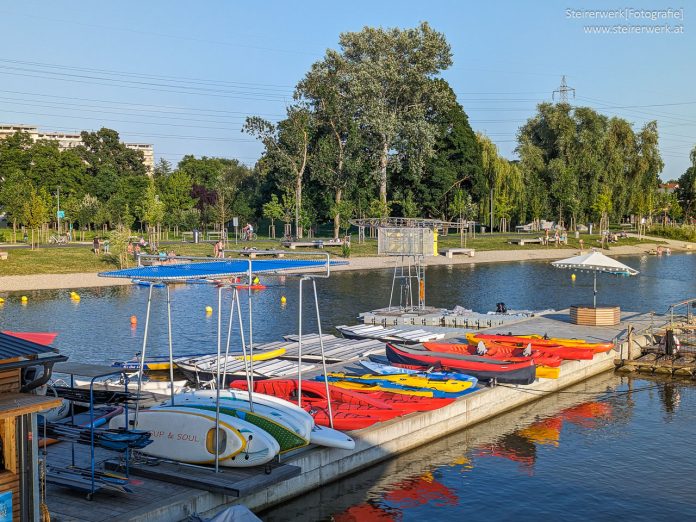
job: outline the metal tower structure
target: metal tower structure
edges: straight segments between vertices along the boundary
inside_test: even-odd
[[[558,89],[554,90],[552,94],[552,100],[555,101],[556,97],[557,93],[559,98],[559,103],[568,103],[568,94],[572,92],[573,100],[575,97],[575,89],[567,85],[566,81],[566,77],[564,74],[562,77],[561,84]]]

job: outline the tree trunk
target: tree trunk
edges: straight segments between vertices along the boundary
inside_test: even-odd
[[[296,180],[295,195],[296,199],[295,218],[295,224],[296,236],[299,240],[303,238],[303,232],[302,228],[300,224],[300,215],[302,200],[302,175],[300,172],[297,176]]]
[[[337,210],[334,219],[334,238],[337,239],[339,238],[341,221],[339,211],[338,213],[338,208],[342,200],[342,189],[337,187],[335,194],[335,201]]]
[[[387,198],[387,175],[388,153],[388,144],[385,136],[382,139],[382,149],[379,162],[379,166],[380,170],[379,174],[380,192],[380,201],[384,206],[386,210]],[[382,217],[388,217],[386,216],[379,216]]]

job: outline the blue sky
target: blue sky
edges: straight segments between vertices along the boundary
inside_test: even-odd
[[[609,26],[619,24],[684,26],[682,34],[586,34],[582,27],[598,22],[567,19],[566,9],[678,9],[683,6],[662,0],[619,2],[492,1],[488,2],[437,1],[267,2],[197,1],[46,2],[1,0],[0,5],[0,123],[31,123],[50,130],[96,129],[104,125],[118,130],[126,141],[154,143],[156,155],[175,162],[184,154],[234,156],[251,165],[258,157],[262,147],[240,131],[244,116],[257,114],[278,120],[291,100],[293,87],[314,61],[321,59],[326,49],[337,46],[339,32],[360,30],[363,26],[412,27],[424,20],[445,34],[452,47],[455,65],[444,73],[470,117],[473,128],[488,133],[504,155],[514,159],[515,133],[540,101],[550,101],[563,73],[576,92],[575,104],[591,106],[608,115],[619,115],[639,126],[652,119],[658,120],[665,168],[662,179],[677,178],[689,165],[688,154],[696,142],[696,104],[695,83],[696,25],[691,24],[692,9],[686,5],[683,19],[601,21]]]

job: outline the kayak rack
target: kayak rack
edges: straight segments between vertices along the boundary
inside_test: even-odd
[[[76,466],[75,451],[76,441],[71,441],[71,465],[64,469],[47,467],[46,481],[55,484],[86,492],[86,498],[91,501],[95,493],[108,487],[102,480],[97,480],[100,473],[96,468],[95,447],[95,425],[94,408],[95,404],[94,385],[97,380],[104,377],[119,375],[123,378],[125,391],[127,395],[129,378],[126,369],[107,366],[82,363],[62,362],[54,365],[54,373],[70,375],[70,387],[75,388],[75,376],[90,378],[89,389],[89,408],[90,420],[89,424],[90,440],[90,462],[89,471]],[[130,453],[126,448],[124,462],[125,479],[129,478],[129,467]],[[70,411],[71,425],[75,425],[75,409],[74,401],[70,400]],[[128,400],[124,404],[124,411],[126,422],[124,428],[128,431]],[[47,460],[47,446],[44,446],[44,459]],[[126,488],[120,490],[126,492],[130,491]]]

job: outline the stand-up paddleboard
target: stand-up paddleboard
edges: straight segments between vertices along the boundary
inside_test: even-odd
[[[329,447],[350,450],[355,449],[355,442],[352,438],[341,432],[328,427],[316,425],[312,430],[311,435],[311,443],[314,444]]]
[[[279,453],[284,453],[305,446],[309,444],[309,439],[302,437],[286,424],[284,419],[274,419],[272,415],[264,415],[259,411],[260,407],[255,407],[253,412],[243,408],[235,408],[233,400],[225,400],[220,407],[220,413],[241,419],[263,430],[276,440],[279,445]],[[181,404],[215,414],[216,408],[214,401],[203,400],[177,401]],[[161,406],[167,406],[166,403]]]
[[[257,393],[253,393],[253,397],[254,409],[257,405],[262,405],[280,411],[284,417],[294,418],[303,426],[302,435],[307,439],[314,424],[313,418],[306,411],[295,404],[272,396]],[[221,400],[232,399],[248,403],[249,397],[248,391],[226,389],[220,391]],[[199,390],[192,393],[193,395],[207,397],[215,400],[215,391],[205,390]]]
[[[250,467],[268,463],[279,453],[280,447],[277,441],[270,435],[262,429],[242,419],[221,412],[219,416],[220,422],[234,427],[241,435],[245,441],[244,449],[240,452],[219,461],[220,465],[227,467]],[[186,413],[192,409],[187,407],[170,407],[162,406],[155,408]],[[216,412],[195,408],[214,422],[216,418]]]
[[[135,413],[129,414],[130,428],[149,431],[153,442],[141,450],[144,453],[156,457],[170,459],[193,464],[210,464],[215,462],[215,421],[199,410],[191,408],[178,408],[177,411],[160,408],[161,409],[142,410],[138,412],[137,425],[134,421]],[[244,450],[246,441],[240,432],[233,426],[221,420],[219,427],[219,460],[228,459]],[[111,419],[109,426],[113,429],[123,428],[125,423],[124,414]]]

